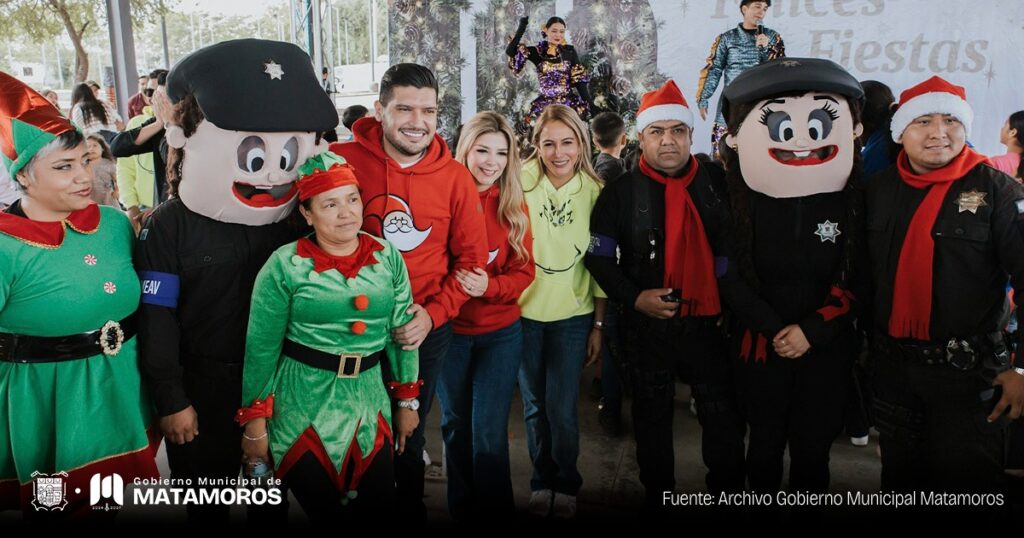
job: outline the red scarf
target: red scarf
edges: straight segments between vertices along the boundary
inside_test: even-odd
[[[893,300],[888,329],[890,336],[897,338],[912,338],[920,340],[929,340],[934,262],[934,242],[931,233],[943,202],[953,183],[962,178],[979,163],[987,162],[987,158],[965,146],[962,152],[945,167],[922,175],[915,174],[911,169],[905,152],[901,151],[897,159],[897,166],[901,179],[908,185],[917,189],[928,189],[926,196],[917,209],[909,224],[900,255],[894,282]]]
[[[680,315],[713,316],[721,312],[713,255],[700,217],[687,189],[692,182],[698,170],[699,162],[691,155],[685,176],[669,178],[653,169],[642,156],[639,163],[641,173],[653,180],[666,186],[665,201],[665,256],[664,287],[681,291],[682,298],[691,302],[688,307],[685,302],[679,310]]]

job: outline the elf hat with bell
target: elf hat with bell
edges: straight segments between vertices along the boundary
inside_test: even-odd
[[[75,129],[69,120],[61,115],[59,111],[43,96],[9,74],[0,71],[0,150],[4,165],[12,178],[45,146],[62,134]]]

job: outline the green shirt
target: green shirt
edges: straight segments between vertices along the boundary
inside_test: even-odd
[[[136,206],[154,207],[155,174],[152,152],[146,152],[136,155],[117,159],[117,180],[120,199],[125,208]],[[140,126],[153,117],[151,107],[147,106],[140,115],[131,118],[126,126],[125,130],[130,130]]]
[[[534,159],[524,164],[522,182],[529,211],[534,242],[533,251],[536,268],[536,278],[520,297],[523,318],[544,322],[557,321],[593,312],[593,297],[606,297],[582,263],[590,241],[589,225],[592,210],[601,190],[601,184],[580,172],[559,189],[555,189],[547,177],[541,175],[538,161]]]

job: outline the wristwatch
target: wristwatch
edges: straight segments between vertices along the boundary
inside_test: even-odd
[[[602,321],[594,321],[593,324],[593,328],[599,330],[603,330],[604,326],[604,322]]]
[[[414,399],[403,399],[397,401],[397,407],[402,408],[408,409],[414,411],[418,411],[420,404],[418,399],[412,398]]]

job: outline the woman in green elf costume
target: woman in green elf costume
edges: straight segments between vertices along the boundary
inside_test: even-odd
[[[375,519],[386,515],[395,503],[393,452],[402,453],[406,440],[418,424],[418,351],[405,351],[392,339],[391,331],[412,319],[406,312],[413,301],[408,275],[400,252],[389,243],[361,231],[363,207],[355,172],[341,157],[329,152],[312,157],[300,168],[299,193],[301,213],[315,233],[279,248],[259,273],[254,290],[247,337],[243,389],[243,406],[237,420],[245,426],[242,447],[249,466],[271,465],[285,488],[291,490],[312,521],[336,521],[336,516]],[[395,382],[384,384],[381,368],[389,369]]]
[[[0,147],[3,164],[22,192],[22,198],[0,213],[0,510],[21,508],[26,517],[60,518],[72,515],[114,515],[104,505],[111,502],[118,507],[124,502],[124,486],[136,478],[159,477],[154,459],[155,447],[147,433],[155,418],[141,385],[136,346],[135,314],[140,298],[140,283],[132,264],[133,229],[127,217],[117,209],[97,206],[90,198],[93,174],[84,136],[42,96],[9,75],[0,72]]]

